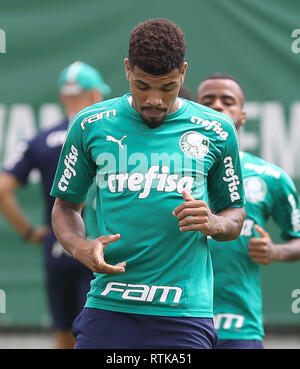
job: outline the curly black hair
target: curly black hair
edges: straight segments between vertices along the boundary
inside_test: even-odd
[[[133,69],[135,65],[148,74],[157,75],[162,75],[170,73],[176,68],[181,70],[184,62],[186,44],[184,34],[179,26],[167,19],[163,18],[157,18],[155,19],[150,19],[137,25],[133,30],[130,37],[129,48],[129,55],[128,57],[131,69]]]

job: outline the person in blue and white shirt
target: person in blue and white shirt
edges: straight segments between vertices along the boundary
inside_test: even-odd
[[[82,308],[85,302],[86,294],[90,287],[90,282],[93,277],[92,272],[79,262],[73,259],[60,245],[56,239],[51,226],[51,215],[54,199],[50,194],[59,156],[66,134],[69,123],[76,113],[86,107],[102,100],[111,93],[111,89],[104,81],[100,73],[94,68],[87,64],[77,60],[63,69],[58,79],[59,97],[65,111],[65,117],[62,122],[49,129],[41,131],[29,141],[20,143],[14,154],[5,165],[3,171],[0,175],[0,210],[4,216],[14,229],[18,233],[28,241],[37,244],[44,243],[44,260],[48,298],[53,325],[56,348],[73,348],[75,343],[71,328],[74,319]],[[44,226],[38,228],[31,223],[28,215],[24,213],[16,195],[18,188],[27,184],[29,175],[32,169],[40,171],[45,204],[45,215]]]

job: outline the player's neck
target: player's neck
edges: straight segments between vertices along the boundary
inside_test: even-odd
[[[178,97],[177,97],[170,111],[168,112],[171,113],[172,113],[178,110],[179,108],[179,101]]]

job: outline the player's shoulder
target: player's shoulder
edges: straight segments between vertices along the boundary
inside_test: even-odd
[[[291,178],[284,169],[273,163],[267,161],[260,157],[248,152],[241,152],[240,154],[242,166],[246,169],[250,170],[257,174],[257,175],[265,177],[267,179],[273,180],[281,184],[285,182],[292,182]]]
[[[234,123],[230,117],[226,115],[194,101],[186,100],[188,106],[188,110],[187,108],[188,113],[192,115],[191,122],[203,127],[207,130],[214,131],[226,138],[230,133],[234,132],[235,135],[237,135],[237,131]]]
[[[208,107],[193,101],[188,101],[190,111],[193,111],[200,116],[208,121],[215,121],[215,120],[221,123],[225,126],[229,126],[235,129],[235,127],[234,123],[230,117],[224,114],[212,109]]]
[[[69,122],[69,120],[65,119],[62,120],[62,121],[56,124],[46,128],[40,128],[40,129],[32,139],[32,140],[37,139],[41,139],[39,138],[45,137],[49,134],[53,132],[65,130],[67,130]]]
[[[105,120],[111,117],[116,116],[117,109],[120,107],[121,97],[117,97],[111,99],[102,101],[94,104],[85,108],[76,114],[69,126],[69,130],[73,128],[73,127],[77,127],[81,129],[81,130],[85,130],[90,124],[100,120]]]
[[[46,142],[49,135],[60,133],[64,135],[67,130],[68,126],[68,120],[64,119],[63,121],[53,126],[47,128],[43,128],[38,131],[34,136],[28,139],[26,143],[27,143],[28,148],[36,148],[45,145]]]

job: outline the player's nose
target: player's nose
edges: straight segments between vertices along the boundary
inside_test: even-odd
[[[211,107],[213,109],[219,112],[223,112],[224,108],[223,104],[222,103],[219,99],[215,99],[212,104]]]
[[[146,98],[146,104],[152,106],[158,106],[162,105],[162,97],[159,91],[149,91]]]

